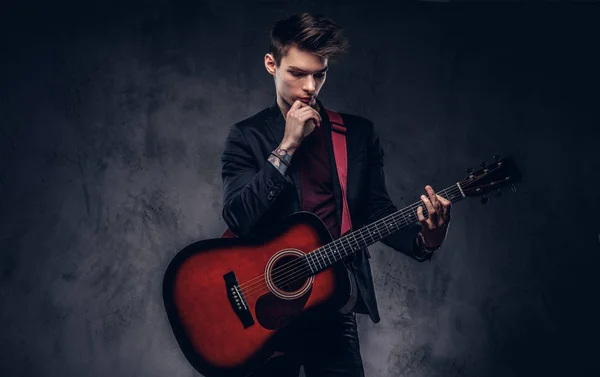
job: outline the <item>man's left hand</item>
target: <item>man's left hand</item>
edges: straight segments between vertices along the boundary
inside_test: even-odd
[[[451,202],[435,193],[431,186],[428,185],[424,187],[429,197],[421,194],[421,198],[428,212],[428,217],[426,220],[423,214],[423,207],[419,206],[417,209],[417,216],[422,225],[422,233],[425,246],[430,247],[440,246],[443,242],[445,240],[451,217]]]

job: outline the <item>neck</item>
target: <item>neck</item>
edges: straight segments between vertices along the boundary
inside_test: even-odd
[[[368,246],[377,242],[391,234],[396,232],[418,221],[417,208],[422,205],[422,202],[416,202],[409,206],[397,211],[359,229],[348,233],[333,241],[311,252],[306,255],[306,261],[312,275],[324,269],[350,255]],[[454,203],[465,197],[459,184],[458,183],[436,193]],[[423,214],[426,219],[428,216],[427,208],[423,208]]]
[[[277,101],[278,106],[282,114],[284,119],[286,119],[287,115],[288,110],[289,112],[290,107],[285,100],[278,96]]]

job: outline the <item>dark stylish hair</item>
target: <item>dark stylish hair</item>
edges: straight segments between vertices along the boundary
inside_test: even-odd
[[[280,64],[282,57],[286,55],[290,47],[294,46],[301,50],[307,51],[323,57],[332,58],[337,57],[346,51],[349,45],[347,40],[343,35],[341,26],[329,18],[318,14],[306,13],[300,13],[283,20],[277,21],[272,28],[270,34],[270,41],[269,52],[273,54],[277,67]]]

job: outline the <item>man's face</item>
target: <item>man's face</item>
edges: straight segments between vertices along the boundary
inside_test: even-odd
[[[312,106],[316,105],[316,98],[326,79],[326,72],[328,68],[328,59],[297,48],[292,46],[286,55],[282,57],[279,67],[275,66],[275,62],[271,54],[265,55],[265,65],[268,72],[274,76],[278,100],[283,99],[290,107],[297,99]]]

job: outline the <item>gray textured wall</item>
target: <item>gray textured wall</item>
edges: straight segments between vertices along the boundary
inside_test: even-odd
[[[298,10],[317,10],[330,15],[345,26],[353,48],[344,59],[332,67],[321,97],[327,106],[373,119],[384,143],[388,189],[398,206],[416,201],[426,183],[440,189],[463,177],[463,169],[497,153],[515,156],[526,178],[516,193],[493,199],[484,207],[476,199],[457,204],[447,243],[430,263],[418,264],[380,244],[372,246],[374,277],[383,320],[376,326],[364,316],[359,317],[362,352],[368,376],[475,376],[590,375],[597,341],[593,289],[599,249],[598,185],[598,104],[597,8],[494,6],[415,6],[394,10],[374,2],[348,3],[273,1],[252,2],[197,1],[190,6],[165,2],[31,3],[10,6],[2,13],[3,61],[1,72],[0,205],[0,374],[4,376],[193,376],[195,372],[182,356],[168,325],[161,301],[161,277],[171,257],[184,246],[199,239],[218,237],[225,228],[221,215],[220,154],[229,125],[268,106],[274,98],[273,84],[261,65],[271,22]]]

